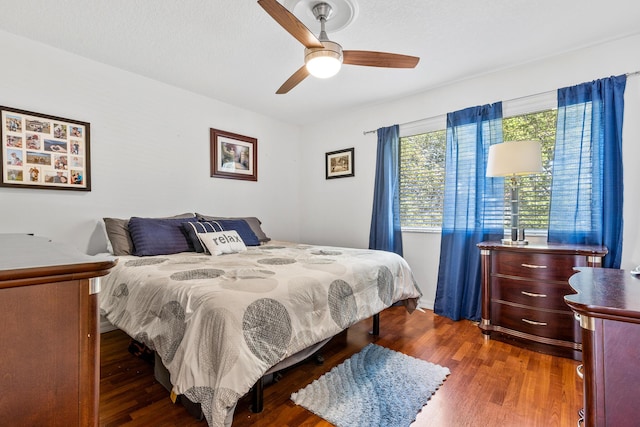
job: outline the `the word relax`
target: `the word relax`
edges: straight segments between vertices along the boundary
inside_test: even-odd
[[[220,235],[220,236],[212,238],[213,243],[217,245],[223,244],[234,243],[243,243],[242,239],[238,236],[224,234]]]

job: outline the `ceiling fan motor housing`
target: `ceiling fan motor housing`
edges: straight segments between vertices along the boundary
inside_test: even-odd
[[[332,15],[333,11],[331,5],[325,2],[319,2],[312,7],[312,12],[317,20],[325,19],[323,20],[329,20]]]

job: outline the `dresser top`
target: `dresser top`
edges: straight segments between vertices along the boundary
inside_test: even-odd
[[[564,297],[567,304],[575,311],[586,316],[640,323],[640,278],[633,276],[627,271],[618,269],[577,267],[578,273],[573,275],[569,280],[569,284],[578,294],[568,295]]]
[[[49,239],[25,234],[0,234],[0,287],[19,286],[21,282],[33,277],[56,276],[61,280],[66,280],[77,277],[101,276],[107,274],[109,269],[115,265],[115,260],[108,256],[92,256],[85,254],[70,246],[54,242]]]
[[[486,241],[476,244],[480,249],[489,250],[495,250],[515,252],[533,252],[542,253],[565,254],[590,255],[603,257],[608,253],[608,249],[604,246],[596,245],[564,244],[549,243],[543,244],[531,244],[520,246],[505,245],[498,241]]]

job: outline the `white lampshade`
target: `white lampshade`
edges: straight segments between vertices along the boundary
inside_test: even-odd
[[[328,41],[321,41],[325,48],[309,48],[305,49],[305,61],[306,67],[310,74],[319,78],[328,78],[337,74],[341,67],[343,58],[341,45]]]
[[[486,177],[496,177],[518,175],[525,175],[538,173],[543,171],[541,155],[541,145],[539,141],[515,141],[513,142],[505,142],[490,146],[486,171]]]

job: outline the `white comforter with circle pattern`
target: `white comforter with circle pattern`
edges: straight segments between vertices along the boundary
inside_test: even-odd
[[[101,281],[100,310],[112,324],[156,351],[169,371],[174,392],[201,404],[209,426],[222,426],[237,402],[269,368],[286,358],[314,344],[333,336],[357,322],[372,316],[398,301],[408,300],[407,307],[412,311],[421,295],[408,265],[402,257],[390,252],[296,244],[284,242],[272,242],[266,246],[250,247],[246,252],[217,256],[192,253],[144,257],[121,256],[116,267]]]

